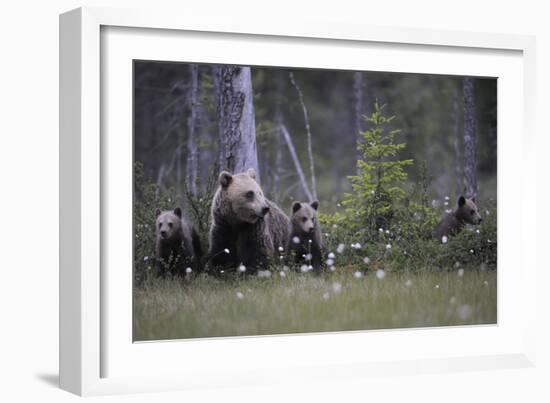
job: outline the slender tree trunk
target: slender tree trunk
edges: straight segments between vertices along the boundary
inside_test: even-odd
[[[470,77],[463,78],[464,114],[464,171],[465,191],[466,197],[476,197],[478,189],[477,180],[476,142],[476,127],[475,104],[474,79]]]
[[[307,109],[304,102],[302,93],[294,78],[294,76],[292,72],[289,73],[290,80],[292,84],[295,88],[298,94],[299,99],[303,112],[307,137],[307,147],[311,178],[311,195],[313,199],[317,200],[316,187],[316,180],[315,175],[314,162],[312,150],[312,138],[309,121]],[[310,199],[311,202],[311,196]]]
[[[257,155],[252,85],[250,67],[232,66],[214,66],[214,76],[219,124],[219,161],[220,169],[225,169],[233,173],[244,172],[249,168],[253,168],[256,172],[257,181],[260,182],[260,174]]]
[[[283,95],[283,76],[281,71],[277,71],[275,74],[276,85],[275,86],[275,106],[274,119],[276,127],[275,156],[275,160],[273,176],[273,193],[279,196],[280,192],[279,186],[280,187],[282,171],[282,158],[283,136],[281,131],[279,128],[283,123],[282,112],[281,107]]]
[[[363,114],[365,114],[364,101],[364,76],[363,72],[356,71],[353,76],[353,85],[354,107],[354,121],[353,130],[354,134],[353,139],[356,145],[356,151],[358,159],[361,156],[357,146],[362,140],[363,122]]]
[[[310,201],[313,200],[311,191],[309,190],[305,176],[303,171],[290,135],[285,125],[281,124],[279,128],[281,132],[289,150],[292,159],[294,164],[303,190],[306,196]]]
[[[461,156],[462,138],[459,128],[460,117],[458,88],[454,88],[452,101],[453,103],[453,117],[452,136],[452,140],[455,162],[454,160],[455,193],[455,197],[457,200],[459,196],[462,195],[464,183],[462,171],[462,163],[463,161]]]
[[[191,76],[189,94],[189,114],[187,122],[188,131],[187,146],[188,151],[186,168],[187,166],[187,187],[194,196],[197,192],[197,184],[198,168],[199,154],[197,144],[197,132],[196,128],[197,116],[197,111],[198,107],[197,102],[199,68],[197,64],[190,64],[190,78]]]

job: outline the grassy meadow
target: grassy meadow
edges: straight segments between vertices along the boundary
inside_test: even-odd
[[[376,271],[360,272],[351,266],[338,268],[332,273],[316,275],[310,273],[276,272],[269,279],[249,275],[245,280],[234,275],[229,278],[221,279],[205,276],[183,279],[153,279],[134,291],[134,341],[277,334],[354,330],[359,330],[497,323],[497,272],[475,268],[447,271],[424,271],[417,273]]]

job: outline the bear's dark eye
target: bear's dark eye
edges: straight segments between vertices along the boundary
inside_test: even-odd
[[[159,223],[158,225],[159,229],[161,228],[162,224],[163,223]]]
[[[471,210],[470,213],[472,215],[476,214],[475,213],[475,210]]]
[[[245,194],[248,199],[252,199],[254,197],[254,193],[253,191],[249,191]]]
[[[173,227],[173,223],[169,222],[171,223],[168,223],[169,228],[172,228]]]
[[[302,220],[304,222],[308,221],[307,220],[307,217],[303,217]]]

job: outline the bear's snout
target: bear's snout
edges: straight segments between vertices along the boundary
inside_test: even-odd
[[[167,232],[166,230],[162,230],[161,232],[160,230],[160,234],[162,238],[166,238],[167,236]]]

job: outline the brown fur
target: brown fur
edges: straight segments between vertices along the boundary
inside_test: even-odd
[[[219,178],[220,185],[214,197],[212,205],[212,222],[210,232],[210,248],[208,256],[211,270],[215,273],[222,269],[234,268],[241,264],[251,271],[260,268],[266,268],[280,246],[284,247],[288,241],[289,222],[288,218],[276,204],[266,199],[260,187],[255,180],[255,172],[250,168],[246,173],[241,173],[233,175],[225,171],[221,172]]]
[[[292,206],[291,223],[291,230],[287,250],[290,256],[294,256],[295,263],[301,263],[310,264],[314,270],[318,271],[322,268],[324,251],[321,228],[317,218],[318,200],[311,203],[294,202]],[[303,257],[311,254],[311,258],[309,261]]]
[[[185,274],[185,268],[190,267],[196,271],[200,271],[200,262],[203,253],[198,235],[193,227],[183,215],[180,208],[177,208],[172,211],[163,211],[157,210],[156,227],[156,242],[155,246],[158,274],[164,276],[168,273],[175,275],[181,275]]]
[[[468,199],[463,196],[460,196],[457,203],[457,208],[451,213],[446,213],[442,218],[432,233],[433,237],[439,240],[441,240],[443,236],[452,236],[458,234],[464,227],[467,224],[477,225],[481,223],[482,219],[479,213],[479,211],[474,199]]]

